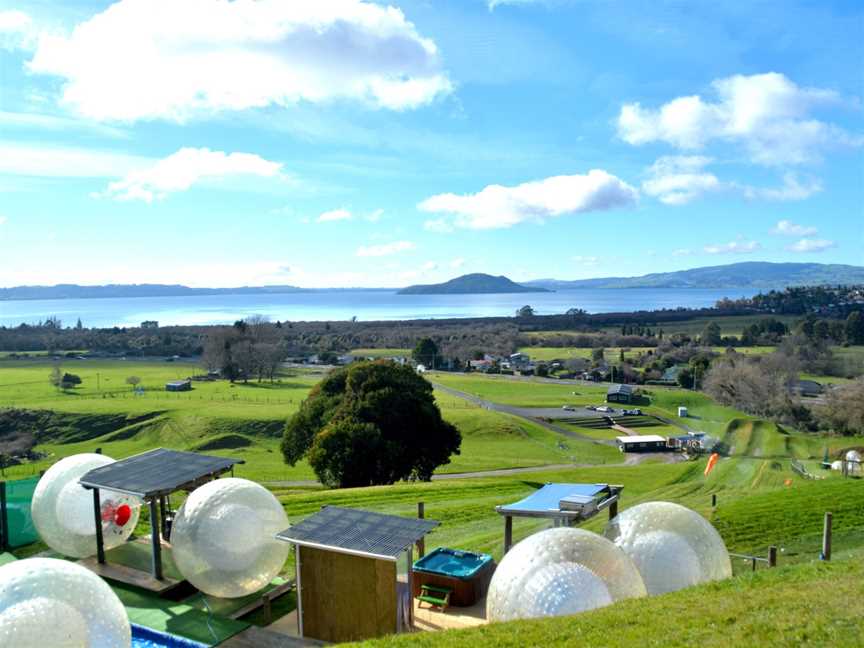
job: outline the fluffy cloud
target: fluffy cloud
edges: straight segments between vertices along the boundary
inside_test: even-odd
[[[579,255],[572,257],[572,260],[578,264],[586,266],[596,266],[599,262],[599,257],[595,256],[588,256]]]
[[[661,141],[681,149],[699,149],[712,140],[723,140],[743,145],[754,162],[767,165],[798,164],[818,159],[822,150],[833,145],[862,143],[837,127],[810,116],[817,107],[840,103],[840,97],[831,90],[799,87],[782,74],[768,73],[748,76],[738,75],[716,80],[711,85],[717,101],[704,100],[700,95],[678,97],[656,109],[644,108],[638,103],[624,104],[618,116],[618,134],[623,140],[635,145]]]
[[[438,264],[435,262],[431,261],[424,263],[421,269],[422,271],[426,272],[434,270],[438,268]]]
[[[98,119],[124,120],[161,119],[179,120],[220,111],[337,100],[358,100],[375,107],[399,110],[418,107],[453,89],[440,67],[440,57],[434,41],[422,37],[399,9],[356,0],[319,0],[315,2],[198,0],[122,0],[77,26],[69,35],[43,34],[28,68],[33,72],[63,78],[62,100],[83,114]]]
[[[481,229],[506,228],[527,220],[541,220],[552,217],[631,206],[638,200],[638,190],[603,170],[591,170],[585,175],[557,176],[509,187],[491,184],[476,194],[460,195],[449,193],[432,196],[419,204],[417,208],[425,212],[452,214],[454,218],[452,225],[464,228]],[[445,218],[426,222],[426,229],[442,231],[451,225]]]
[[[318,222],[327,222],[344,220],[348,220],[352,219],[352,215],[350,211],[343,208],[328,211],[321,213],[317,219]]]
[[[384,210],[379,208],[368,214],[364,219],[370,222],[375,223],[380,221],[384,213]]]
[[[665,156],[658,159],[649,170],[650,178],[642,183],[642,189],[647,195],[655,197],[665,204],[672,205],[680,205],[688,203],[700,197],[706,193],[720,190],[724,186],[715,175],[704,170],[705,166],[712,161],[709,157],[697,156]]]
[[[0,11],[0,49],[5,49],[9,50],[18,49],[30,49],[35,43],[35,33],[32,21],[29,15],[19,10],[8,10],[4,11]]]
[[[822,183],[816,179],[810,179],[802,182],[795,173],[786,173],[783,177],[783,186],[772,188],[762,188],[746,186],[742,187],[745,197],[750,198],[778,201],[793,201],[806,199],[822,190]]]
[[[772,233],[787,236],[811,236],[817,234],[817,228],[810,226],[806,226],[794,223],[788,220],[780,220],[772,230]]]
[[[387,256],[414,249],[416,247],[414,243],[407,241],[397,241],[391,243],[367,246],[362,246],[357,249],[356,255],[360,257],[376,257]]]
[[[270,178],[280,176],[282,164],[266,160],[255,154],[243,153],[228,153],[201,148],[184,148],[146,168],[133,171],[120,180],[109,184],[105,191],[96,196],[112,198],[118,200],[142,200],[148,203],[161,199],[170,193],[188,190],[194,185],[202,181],[222,180],[233,176],[256,176]]]
[[[786,250],[797,253],[810,253],[821,252],[834,247],[836,245],[833,241],[821,239],[802,238],[798,241],[786,247]]]
[[[465,263],[465,259],[463,258],[455,258],[450,262],[450,266],[451,268],[456,269],[461,268]]]
[[[688,248],[680,248],[672,251],[672,255],[676,257],[689,256],[692,254],[692,250]]]
[[[736,240],[728,243],[722,244],[707,245],[703,248],[706,253],[711,254],[741,254],[752,253],[762,248],[761,245],[755,241]]]
[[[76,177],[83,178],[92,177],[113,178],[122,176],[135,170],[154,163],[153,159],[141,156],[130,155],[108,150],[59,146],[51,144],[37,145],[21,142],[0,142],[0,174],[39,177]]]

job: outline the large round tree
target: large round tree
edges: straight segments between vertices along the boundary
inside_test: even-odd
[[[432,385],[411,368],[388,361],[354,363],[334,371],[314,387],[296,415],[287,422],[282,442],[282,451],[286,462],[292,465],[306,457],[321,482],[330,486],[346,487],[393,483],[402,479],[429,480],[437,466],[449,463],[451,454],[459,454],[461,435],[455,426],[443,420],[434,399]]]

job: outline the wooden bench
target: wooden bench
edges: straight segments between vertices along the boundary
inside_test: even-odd
[[[443,612],[449,605],[450,597],[452,593],[452,588],[442,587],[426,584],[421,585],[421,592],[418,597],[418,607],[420,607],[420,603],[425,602],[431,605],[429,607],[435,606],[439,607]]]

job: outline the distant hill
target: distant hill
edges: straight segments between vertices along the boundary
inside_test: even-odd
[[[853,284],[864,284],[864,267],[848,265],[811,263],[742,262],[733,264],[695,268],[675,272],[655,273],[637,277],[610,277],[570,281],[551,279],[532,280],[524,283],[529,286],[558,290],[585,288],[607,289],[612,288],[753,288],[762,290],[781,289],[794,285]]]
[[[461,276],[440,284],[418,285],[409,286],[397,292],[400,294],[489,294],[550,292],[550,289],[539,286],[527,286],[516,283],[504,276],[495,276],[479,273],[474,273]]]

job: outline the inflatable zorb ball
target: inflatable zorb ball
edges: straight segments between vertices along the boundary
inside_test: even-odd
[[[45,558],[32,558],[9,563],[0,568],[0,646],[19,648],[113,648],[131,646],[131,628],[126,610],[109,586],[99,577],[80,565],[64,560]]]
[[[645,596],[646,590],[638,571],[632,561],[610,541],[601,536],[582,529],[559,527],[536,533],[517,544],[505,555],[492,577],[487,596],[487,619],[494,621],[572,614],[604,606],[621,599]]]
[[[267,585],[282,569],[290,549],[289,544],[275,539],[275,534],[288,528],[288,520],[283,508],[271,492],[254,482],[237,478],[226,478],[212,481],[193,491],[179,510],[173,523],[171,537],[174,561],[182,576],[202,592],[218,597],[229,598],[241,597],[255,592]]]
[[[37,531],[45,543],[57,552],[69,557],[82,558],[96,554],[96,536],[92,490],[83,488],[79,483],[79,479],[90,470],[115,462],[105,455],[85,453],[64,458],[50,467],[40,479],[35,489],[31,505],[32,518]],[[106,550],[124,543],[137,525],[141,503],[138,498],[103,489],[100,493],[103,542]]]
[[[626,553],[633,560],[640,572],[649,595],[674,591],[704,582],[729,578],[732,574],[730,558],[722,538],[710,523],[697,513],[680,505],[668,502],[649,502],[632,507],[619,514],[606,527],[605,535]]]

